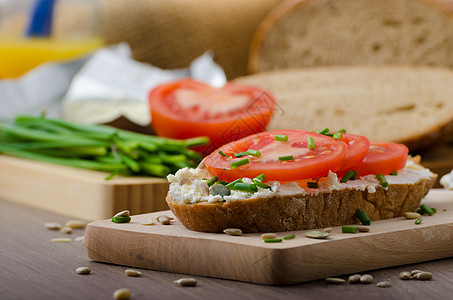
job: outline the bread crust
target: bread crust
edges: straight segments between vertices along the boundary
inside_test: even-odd
[[[412,184],[392,184],[386,189],[377,186],[374,193],[354,189],[334,190],[330,192],[325,192],[242,200],[218,203],[208,203],[182,204],[176,203],[168,194],[166,201],[171,210],[184,226],[191,230],[205,232],[221,232],[227,228],[238,228],[245,232],[275,232],[303,230],[360,223],[355,214],[358,208],[363,209],[372,221],[392,218],[402,216],[404,212],[415,211],[420,204],[421,200],[434,185],[437,175],[427,178],[423,178]]]

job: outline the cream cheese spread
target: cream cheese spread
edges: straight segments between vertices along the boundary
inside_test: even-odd
[[[440,183],[444,188],[449,190],[453,190],[453,169],[450,173],[446,174],[440,178]]]

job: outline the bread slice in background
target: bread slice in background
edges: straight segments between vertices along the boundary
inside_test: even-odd
[[[412,152],[424,150],[449,139],[453,134],[453,71],[445,68],[403,66],[357,66],[353,67],[327,67],[273,71],[255,74],[235,79],[240,83],[259,86],[273,93],[277,100],[277,108],[267,130],[287,129],[320,130],[327,126],[332,131],[344,128],[350,133],[365,135],[372,140],[405,143]]]
[[[282,3],[271,11],[258,28],[252,40],[249,53],[248,70],[252,73],[278,69],[339,65],[376,64],[409,64],[453,67],[453,25],[452,2],[444,0],[291,0]]]

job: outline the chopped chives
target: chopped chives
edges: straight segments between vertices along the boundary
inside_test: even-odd
[[[219,179],[218,176],[214,176],[207,181],[207,185],[210,187],[211,186],[216,182],[220,180]]]
[[[294,157],[291,155],[286,155],[288,156],[284,156],[278,157],[278,158],[280,162],[285,161],[294,160]]]
[[[295,234],[291,234],[293,235],[289,235],[282,238],[285,240],[294,239],[295,238]]]
[[[219,181],[217,182],[226,186],[228,183],[227,181]]]
[[[356,233],[357,231],[357,227],[355,226],[347,226],[343,225],[342,228],[342,233]]]
[[[345,129],[341,129],[336,132],[342,133],[346,133],[346,130]]]
[[[219,150],[218,153],[222,156],[227,157],[227,155],[221,150]]]
[[[274,139],[277,141],[286,142],[288,140],[288,136],[286,135],[276,134],[278,135],[275,135]]]
[[[234,169],[239,167],[250,163],[249,159],[248,158],[244,158],[244,159],[239,160],[231,163],[230,165],[231,169]]]
[[[248,149],[246,153],[249,155],[257,157],[260,157],[261,156],[261,152],[257,150]]]
[[[360,220],[363,225],[369,225],[371,224],[371,220],[370,219],[364,211],[360,209],[357,209],[356,215]]]
[[[115,217],[112,217],[111,221],[117,223],[127,223],[131,221],[131,217],[129,216],[119,216]]]
[[[240,153],[236,153],[235,152],[234,157],[236,157],[236,158],[244,156],[248,154],[247,152],[238,152]]]
[[[248,183],[238,182],[240,183],[236,183],[231,189],[236,190],[248,192],[256,192],[258,191],[258,187],[257,189],[256,185]]]
[[[271,187],[271,186],[261,182],[261,181],[254,179],[253,181],[256,186],[258,187],[270,189]]]
[[[338,133],[334,133],[333,136],[334,139],[337,140],[341,138],[342,138],[342,134],[337,132]]]
[[[420,205],[420,209],[425,213],[423,214],[429,214],[427,215],[432,216],[434,213],[434,211],[429,207],[425,204],[421,204],[423,205]]]
[[[432,213],[436,213],[437,211],[437,209],[436,208],[432,208],[430,209],[434,212]]]
[[[392,172],[389,174],[392,176],[397,176],[398,174],[398,172],[396,171]]]
[[[423,219],[420,217],[415,220],[415,224],[418,225],[422,223]]]
[[[307,187],[310,188],[318,188],[319,186],[318,182],[307,182]]]
[[[240,178],[238,179],[237,179],[232,182],[227,184],[226,187],[230,188],[228,189],[233,189],[235,184],[237,183],[241,183],[243,182],[241,178]]]
[[[261,174],[254,178],[255,179],[260,180],[262,182],[266,180],[266,178],[265,174]]]
[[[316,146],[315,145],[313,137],[308,137],[308,148],[312,150],[314,150]]]
[[[382,173],[378,173],[376,176],[376,178],[381,184],[384,188],[387,188],[389,185],[386,178]]]
[[[264,242],[267,243],[279,243],[283,241],[282,239],[274,238],[272,239],[264,239]]]
[[[351,180],[356,180],[358,176],[358,172],[357,171],[353,171],[354,174],[353,175],[350,179]]]
[[[349,180],[351,179],[352,181],[352,177],[356,174],[354,172],[356,171],[349,170],[343,177],[340,181],[341,183],[345,183]]]
[[[329,128],[325,128],[319,131],[316,132],[319,134],[320,134],[324,135],[329,133]]]

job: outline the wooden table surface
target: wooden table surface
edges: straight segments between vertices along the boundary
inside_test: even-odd
[[[145,270],[141,277],[127,277],[124,273],[126,267],[90,261],[85,254],[82,242],[60,243],[52,243],[51,238],[62,237],[74,238],[83,235],[84,230],[77,229],[70,235],[63,234],[58,231],[47,230],[44,226],[45,222],[56,222],[63,224],[70,218],[9,202],[0,201],[0,299],[113,299],[113,292],[120,288],[129,288],[132,292],[131,299],[307,299],[453,299],[453,258],[452,258],[367,272],[375,277],[374,284],[355,284],[329,285],[322,280],[306,283],[287,286],[267,286],[234,281]],[[433,273],[433,279],[429,281],[410,280],[406,282],[398,278],[401,271],[410,271],[415,269],[425,270]],[[182,287],[175,285],[173,281],[183,277],[195,277],[198,281],[197,287]],[[88,275],[78,275],[74,269],[81,266],[88,266],[93,271]],[[393,285],[388,288],[377,288],[376,283],[386,280]],[[347,259],[354,259],[354,249],[351,249],[351,255]],[[347,279],[347,275],[340,277]]]

